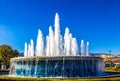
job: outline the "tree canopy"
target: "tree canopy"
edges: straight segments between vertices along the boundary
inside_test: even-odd
[[[13,50],[11,46],[3,44],[4,45],[0,45],[0,60],[1,60],[3,64],[8,65],[10,64],[10,58],[17,57],[19,53],[17,50]]]

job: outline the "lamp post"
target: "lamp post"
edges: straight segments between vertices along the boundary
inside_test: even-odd
[[[109,52],[110,58],[109,56],[110,65],[110,69],[112,66],[111,55],[112,50],[107,51]]]
[[[108,51],[111,56],[111,54],[112,50],[110,50]]]

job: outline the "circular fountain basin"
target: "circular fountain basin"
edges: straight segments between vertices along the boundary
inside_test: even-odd
[[[52,77],[58,78],[69,77],[67,78],[72,77],[83,77],[98,76],[103,72],[104,68],[104,63],[102,58],[98,57],[90,57],[74,56],[50,56],[52,57],[48,56],[36,56],[32,57],[20,57],[12,58],[10,61],[10,75],[16,76],[31,77],[50,77],[48,78]]]

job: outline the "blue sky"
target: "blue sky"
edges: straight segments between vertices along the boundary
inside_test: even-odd
[[[82,39],[86,41],[90,41],[90,52],[99,53],[108,53],[108,50],[112,50],[112,53],[116,54],[120,54],[120,1],[118,0],[0,0],[0,45],[5,44],[11,45],[14,49],[18,49],[22,53],[24,49],[24,42],[28,42],[32,37],[35,42],[36,42],[37,34],[38,29],[41,29],[43,33],[44,37],[48,34],[48,29],[50,25],[54,26],[54,17],[56,12],[58,12],[60,17],[61,33],[63,35],[64,35],[64,31],[66,27],[69,27],[70,31],[71,33],[72,31],[73,36],[77,38],[77,41],[80,47],[81,38]]]

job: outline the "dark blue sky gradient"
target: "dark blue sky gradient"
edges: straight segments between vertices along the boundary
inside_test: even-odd
[[[44,37],[48,34],[48,31],[49,25],[54,25],[54,17],[56,12],[58,12],[60,17],[61,30],[61,34],[64,35],[64,33],[65,27],[69,27],[70,31],[71,33],[72,31],[73,36],[77,38],[77,41],[80,47],[81,38],[82,39],[86,41],[90,41],[90,52],[104,53],[108,53],[108,50],[112,50],[112,53],[120,54],[120,0],[0,0],[0,45],[4,44],[8,44],[12,46],[14,49],[18,49],[21,52],[23,52],[24,46],[24,42],[28,42],[32,37],[35,42],[36,42],[37,34],[38,29],[41,29],[43,33]]]

